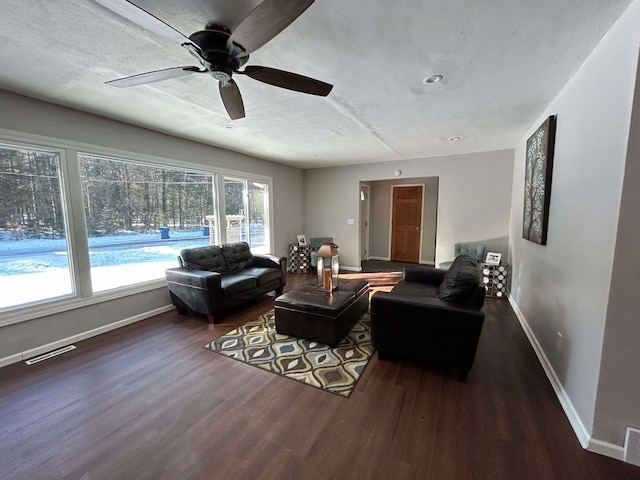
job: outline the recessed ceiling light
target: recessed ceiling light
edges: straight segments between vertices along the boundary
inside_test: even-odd
[[[314,154],[314,157],[321,157],[321,154]]]
[[[454,142],[460,141],[463,138],[459,136],[454,136],[449,138],[449,141]]]
[[[443,75],[439,74],[438,74],[427,77],[426,76],[423,80],[423,84],[428,85],[434,84],[439,82],[443,80]]]
[[[232,129],[236,128],[235,125],[231,124],[226,124],[222,126],[227,129]]]

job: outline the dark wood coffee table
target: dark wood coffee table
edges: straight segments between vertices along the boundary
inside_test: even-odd
[[[275,319],[276,331],[280,334],[291,335],[329,345],[335,347],[367,310],[369,306],[369,285],[367,281],[349,280],[340,280],[339,289],[331,293],[325,292],[313,286],[305,286],[286,293],[276,298],[275,303]]]

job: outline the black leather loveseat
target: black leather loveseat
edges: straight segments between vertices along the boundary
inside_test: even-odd
[[[448,270],[425,267],[404,268],[403,279],[389,292],[376,292],[371,300],[372,342],[381,360],[408,360],[427,363],[447,368],[460,380],[464,380],[472,367],[485,316],[483,310],[485,290],[477,261],[465,255],[457,257]]]
[[[286,258],[267,255],[253,255],[246,241],[218,246],[209,246],[182,250],[179,257],[179,268],[166,269],[166,276],[173,305],[179,313],[185,313],[190,310],[207,315],[209,323],[214,323],[215,318],[224,310],[241,304],[253,298],[274,290],[277,296],[281,294],[286,283]]]

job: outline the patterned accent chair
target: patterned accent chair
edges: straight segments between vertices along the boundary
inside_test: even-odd
[[[480,262],[485,260],[486,246],[482,245],[462,243],[456,243],[454,246],[454,259],[460,255],[466,255]],[[453,263],[453,260],[449,261],[440,263],[438,267],[442,269],[446,269],[450,268]]]

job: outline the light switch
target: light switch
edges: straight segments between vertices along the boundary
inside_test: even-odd
[[[350,225],[354,225],[355,223],[355,219],[347,219],[347,224]]]

